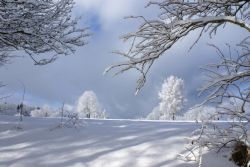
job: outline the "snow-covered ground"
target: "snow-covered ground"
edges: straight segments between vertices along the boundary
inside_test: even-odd
[[[170,122],[119,120],[86,120],[85,126],[77,128],[54,128],[60,123],[60,119],[54,118],[24,118],[22,125],[22,130],[15,129],[18,118],[10,116],[0,116],[0,167],[79,167],[197,167],[198,163],[182,161],[176,157],[180,153],[184,153],[187,142],[185,138],[191,135],[192,131],[199,126],[195,123],[189,122]],[[236,167],[228,160],[229,158],[223,150],[219,155],[214,152],[204,153],[202,167]]]

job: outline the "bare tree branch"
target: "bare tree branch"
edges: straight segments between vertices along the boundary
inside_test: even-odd
[[[77,28],[77,24],[80,20],[71,17],[71,12],[74,5],[73,0],[46,0],[32,1],[18,0],[20,1],[12,0],[2,0],[0,3],[0,61],[1,65],[5,64],[13,51],[25,51],[37,65],[43,65],[54,61],[60,55],[68,55],[74,52],[76,46],[82,46],[87,44],[86,37],[88,37],[87,28]],[[45,53],[52,55],[50,58],[40,58],[37,56]]]
[[[125,41],[132,40],[131,47],[127,53],[119,52],[115,53],[125,57],[129,60],[112,65],[105,70],[106,73],[114,69],[118,74],[131,69],[136,69],[141,73],[141,77],[138,79],[136,91],[137,92],[143,87],[146,80],[146,76],[150,68],[156,59],[157,59],[161,56],[182,38],[188,35],[192,31],[202,28],[201,33],[195,43],[196,43],[203,33],[216,34],[217,29],[227,23],[231,23],[241,27],[250,33],[250,25],[249,21],[250,15],[250,2],[241,0],[196,0],[192,1],[184,0],[161,0],[157,1],[150,1],[147,6],[156,5],[161,11],[157,19],[153,20],[148,20],[142,16],[132,16],[128,18],[141,19],[143,22],[134,33],[132,32],[122,37]]]
[[[236,99],[242,102],[240,107],[241,111],[239,112],[245,113],[245,108],[246,104],[250,104],[250,47],[250,36],[242,41],[238,46],[238,50],[236,50],[234,56],[229,46],[229,56],[226,56],[217,46],[210,44],[210,46],[216,49],[219,56],[221,60],[218,64],[211,64],[202,69],[207,72],[208,79],[207,83],[201,90],[201,94],[208,94],[207,98],[203,103],[212,102],[218,102],[220,103],[229,99],[232,98]]]

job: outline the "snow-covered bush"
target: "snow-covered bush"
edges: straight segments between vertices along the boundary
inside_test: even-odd
[[[83,118],[106,118],[106,112],[103,110],[102,109],[98,101],[97,97],[93,91],[85,91],[79,99],[78,98],[76,109],[79,114],[80,117]]]
[[[219,118],[216,108],[211,106],[199,106],[188,110],[185,114],[184,112],[183,119],[188,120],[204,121],[213,120],[218,120]]]
[[[159,109],[159,106],[158,106],[156,107],[155,107],[151,113],[149,113],[146,119],[153,120],[159,120],[161,117],[161,113]]]

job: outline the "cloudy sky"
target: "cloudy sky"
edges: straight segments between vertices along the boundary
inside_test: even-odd
[[[1,81],[8,84],[5,88],[1,89],[1,93],[9,94],[12,96],[5,101],[18,103],[21,99],[22,89],[22,82],[26,88],[25,103],[32,105],[41,106],[46,104],[58,109],[63,101],[74,106],[78,98],[85,90],[93,90],[96,94],[103,107],[112,118],[136,118],[145,117],[159,102],[157,95],[163,81],[170,75],[175,75],[184,79],[185,85],[185,94],[188,101],[185,108],[188,108],[199,102],[201,98],[197,97],[197,90],[202,84],[204,79],[202,71],[198,68],[206,64],[216,62],[217,58],[214,50],[207,46],[207,43],[213,43],[219,45],[226,50],[224,43],[234,44],[249,33],[234,26],[229,25],[218,31],[216,36],[211,40],[206,34],[190,52],[189,48],[197,37],[197,32],[193,32],[187,37],[183,39],[155,62],[148,76],[147,83],[137,96],[134,95],[138,73],[135,71],[131,71],[113,78],[111,74],[103,75],[104,69],[111,64],[124,59],[111,53],[114,50],[126,50],[129,44],[120,40],[119,37],[131,31],[134,31],[141,21],[136,20],[124,20],[123,17],[131,15],[143,15],[149,18],[155,18],[159,12],[157,8],[151,7],[146,9],[143,7],[147,4],[147,0],[133,1],[135,0],[77,0],[75,6],[73,16],[83,16],[79,26],[89,26],[93,35],[89,40],[89,44],[83,47],[77,49],[75,55],[60,58],[54,63],[44,66],[34,66],[32,60],[25,56],[21,58],[12,59],[12,63],[0,68]]]

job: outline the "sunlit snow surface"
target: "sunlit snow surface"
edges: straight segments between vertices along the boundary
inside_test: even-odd
[[[178,153],[184,153],[187,142],[186,137],[190,136],[193,130],[199,126],[197,123],[189,122],[170,122],[119,120],[85,120],[84,127],[72,128],[54,128],[60,123],[60,119],[54,118],[25,118],[22,124],[22,130],[15,129],[18,117],[0,116],[0,167],[79,167],[169,167],[198,167],[197,163],[184,161],[177,158]],[[202,167],[236,167],[229,161],[226,153],[222,151],[219,155],[213,152],[204,153],[203,158],[203,163]]]

